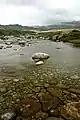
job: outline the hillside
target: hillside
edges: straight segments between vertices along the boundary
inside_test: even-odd
[[[49,25],[43,26],[23,26],[18,24],[14,24],[12,25],[13,24],[7,25],[0,25],[0,29],[8,29],[21,30],[46,30],[59,29],[69,29],[80,28],[80,21],[74,21],[70,22],[63,22],[60,24]]]

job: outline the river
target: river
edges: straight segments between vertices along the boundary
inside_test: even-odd
[[[28,43],[30,43],[29,46],[21,47],[18,45],[12,45],[12,48],[2,49],[0,51],[0,72],[1,77],[7,76],[10,77],[14,76],[15,77],[21,76],[23,77],[27,77],[27,75],[31,75],[28,78],[28,80],[31,79],[35,81],[37,79],[41,79],[42,76],[44,80],[48,80],[48,81],[54,78],[54,81],[57,80],[56,82],[63,84],[69,85],[73,87],[74,87],[75,84],[78,88],[79,87],[80,81],[80,48],[73,47],[71,44],[66,44],[62,42],[54,42],[46,40],[43,41],[41,40],[37,41],[32,41]],[[37,66],[36,66],[34,62],[31,58],[32,55],[37,52],[44,52],[49,54],[50,56],[50,58],[43,64],[45,65]],[[34,74],[35,73],[37,74],[36,78]],[[44,73],[47,74],[45,77]],[[41,71],[41,73],[38,72]],[[77,84],[78,82],[78,86]]]

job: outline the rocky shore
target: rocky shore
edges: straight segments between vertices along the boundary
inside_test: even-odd
[[[1,120],[39,120],[79,120],[80,118],[80,90],[71,88],[62,84],[56,84],[53,79],[49,84],[49,81],[39,80],[34,81],[30,82],[25,79],[27,78],[15,78],[17,79],[9,78],[4,78],[4,82],[3,80],[0,80],[0,110]]]

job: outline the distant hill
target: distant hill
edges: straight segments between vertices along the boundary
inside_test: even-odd
[[[17,24],[12,24],[10,25],[0,25],[0,29],[8,29],[21,30],[32,30],[34,28],[29,26],[24,26]]]
[[[28,30],[46,30],[59,29],[70,29],[74,28],[72,29],[76,28],[80,28],[80,21],[74,21],[70,22],[63,22],[60,24],[53,25],[39,26],[24,26],[17,24],[15,24],[11,25],[13,24],[9,25],[0,25],[0,29],[8,29],[21,30],[25,30],[23,31]]]

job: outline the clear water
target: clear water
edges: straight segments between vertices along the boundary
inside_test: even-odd
[[[69,85],[73,87],[80,87],[80,48],[76,48],[69,44],[64,44],[66,43],[59,42],[43,41],[39,40],[41,41],[32,41],[30,45],[29,46],[21,47],[18,45],[13,45],[12,48],[2,49],[0,51],[0,76],[3,77],[3,76],[12,77],[12,76],[17,77],[21,76],[23,77],[27,77],[28,80],[32,80],[41,79],[42,76],[45,82],[46,80],[50,81],[54,79],[54,81],[56,81],[58,83]],[[36,66],[34,62],[31,58],[32,55],[37,52],[44,52],[49,54],[50,56],[50,58],[43,64],[45,65],[37,66]],[[78,76],[75,78],[73,78],[73,76]],[[17,48],[17,50],[16,51],[13,49]],[[45,72],[45,76],[44,74]]]

